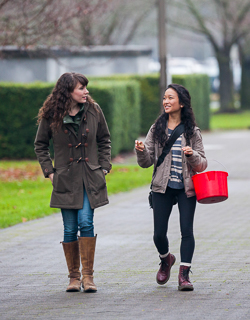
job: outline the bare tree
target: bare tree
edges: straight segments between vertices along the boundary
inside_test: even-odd
[[[84,9],[89,11],[86,16],[80,16],[76,19],[74,24],[76,33],[81,37],[76,39],[80,40],[82,45],[97,45],[128,44],[133,38],[138,28],[151,12],[152,8],[154,8],[156,0],[126,0],[128,1],[120,0],[108,0],[104,1],[106,6],[104,12],[102,7],[98,6],[93,10]]]
[[[49,0],[2,0],[0,3],[0,45],[14,45],[27,48],[34,46],[41,45],[49,47],[53,45],[69,46],[71,45],[82,46],[114,44],[128,44],[134,36],[138,28],[142,22],[147,16],[155,5],[155,0],[129,0],[125,1],[121,0]]]
[[[215,55],[218,61],[220,73],[220,102],[222,111],[232,110],[234,107],[234,96],[233,79],[231,67],[230,54],[233,45],[238,43],[240,40],[245,38],[250,32],[249,24],[250,10],[250,0],[181,0],[175,2],[178,6],[178,21],[169,16],[172,24],[178,27],[202,34],[206,37],[214,49]],[[188,11],[191,15],[187,15]]]
[[[10,0],[2,0],[0,3],[0,10],[7,4]]]
[[[27,48],[40,45],[49,47],[53,45],[69,45],[73,43],[75,38],[74,29],[74,24],[77,19],[83,19],[84,17],[88,17],[89,13],[95,11],[98,7],[103,13],[105,10],[107,0],[94,0],[90,1],[82,0],[73,0],[69,1],[65,0],[4,0],[0,2],[0,45],[15,45]]]
[[[250,109],[250,90],[249,92],[250,84],[250,35],[246,38],[241,40],[238,44],[240,56],[240,61],[242,70],[241,75],[241,88],[240,93],[241,105],[241,109]]]

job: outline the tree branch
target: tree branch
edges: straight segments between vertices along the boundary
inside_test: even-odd
[[[0,2],[0,11],[3,7],[3,6],[7,4],[10,0],[4,0]]]
[[[239,26],[240,25],[245,21],[243,20],[247,17],[246,16],[250,11],[250,2],[246,4],[242,9],[237,19],[236,24],[237,25]]]
[[[135,31],[136,31],[140,24],[148,15],[151,11],[154,5],[152,6],[151,6],[146,10],[135,20],[134,21],[130,31],[123,42],[124,45],[128,44],[132,39],[134,35]]]
[[[189,11],[190,11],[192,15],[195,19],[200,27],[200,33],[202,33],[207,36],[213,46],[216,52],[217,51],[219,50],[219,45],[217,44],[215,39],[212,34],[207,28],[205,25],[203,17],[200,14],[198,10],[195,6],[193,2],[190,0],[184,0],[187,2]]]

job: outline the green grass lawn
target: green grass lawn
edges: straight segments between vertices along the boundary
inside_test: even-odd
[[[58,209],[53,209],[49,207],[50,198],[52,187],[50,180],[46,179],[41,176],[41,171],[37,162],[33,161],[0,161],[0,228],[3,228],[34,219],[43,217],[59,211]],[[128,166],[118,165],[114,165],[112,171],[107,177],[107,183],[109,195],[130,190],[137,187],[151,183],[152,168],[147,169],[143,169],[135,165]]]
[[[52,190],[51,182],[41,177],[36,180],[37,181],[28,180],[8,182],[0,182],[0,228],[4,228],[22,222],[46,216],[58,211],[57,209],[53,209],[49,208],[50,195]]]
[[[211,115],[210,129],[213,130],[218,130],[220,129],[225,130],[246,129],[250,129],[250,111],[243,111],[245,112],[231,113],[215,113]]]

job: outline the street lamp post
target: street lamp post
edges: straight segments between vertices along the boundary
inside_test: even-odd
[[[166,52],[167,52],[166,47],[166,25],[165,27],[166,21],[165,0],[158,0],[158,34],[159,52],[160,72],[160,101],[162,101],[167,84],[167,75],[166,71],[167,67]]]

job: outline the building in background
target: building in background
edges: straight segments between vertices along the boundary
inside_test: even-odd
[[[82,73],[86,75],[91,75],[102,76],[125,73],[136,74],[146,74],[150,72],[150,62],[152,54],[152,50],[150,47],[141,45],[116,45],[112,46],[101,46],[74,48],[74,47],[63,49],[54,47],[49,49],[41,48],[33,50],[23,50],[13,46],[4,47],[0,48],[0,81],[20,82],[24,83],[36,81],[54,82],[59,78],[61,74],[72,71]]]

